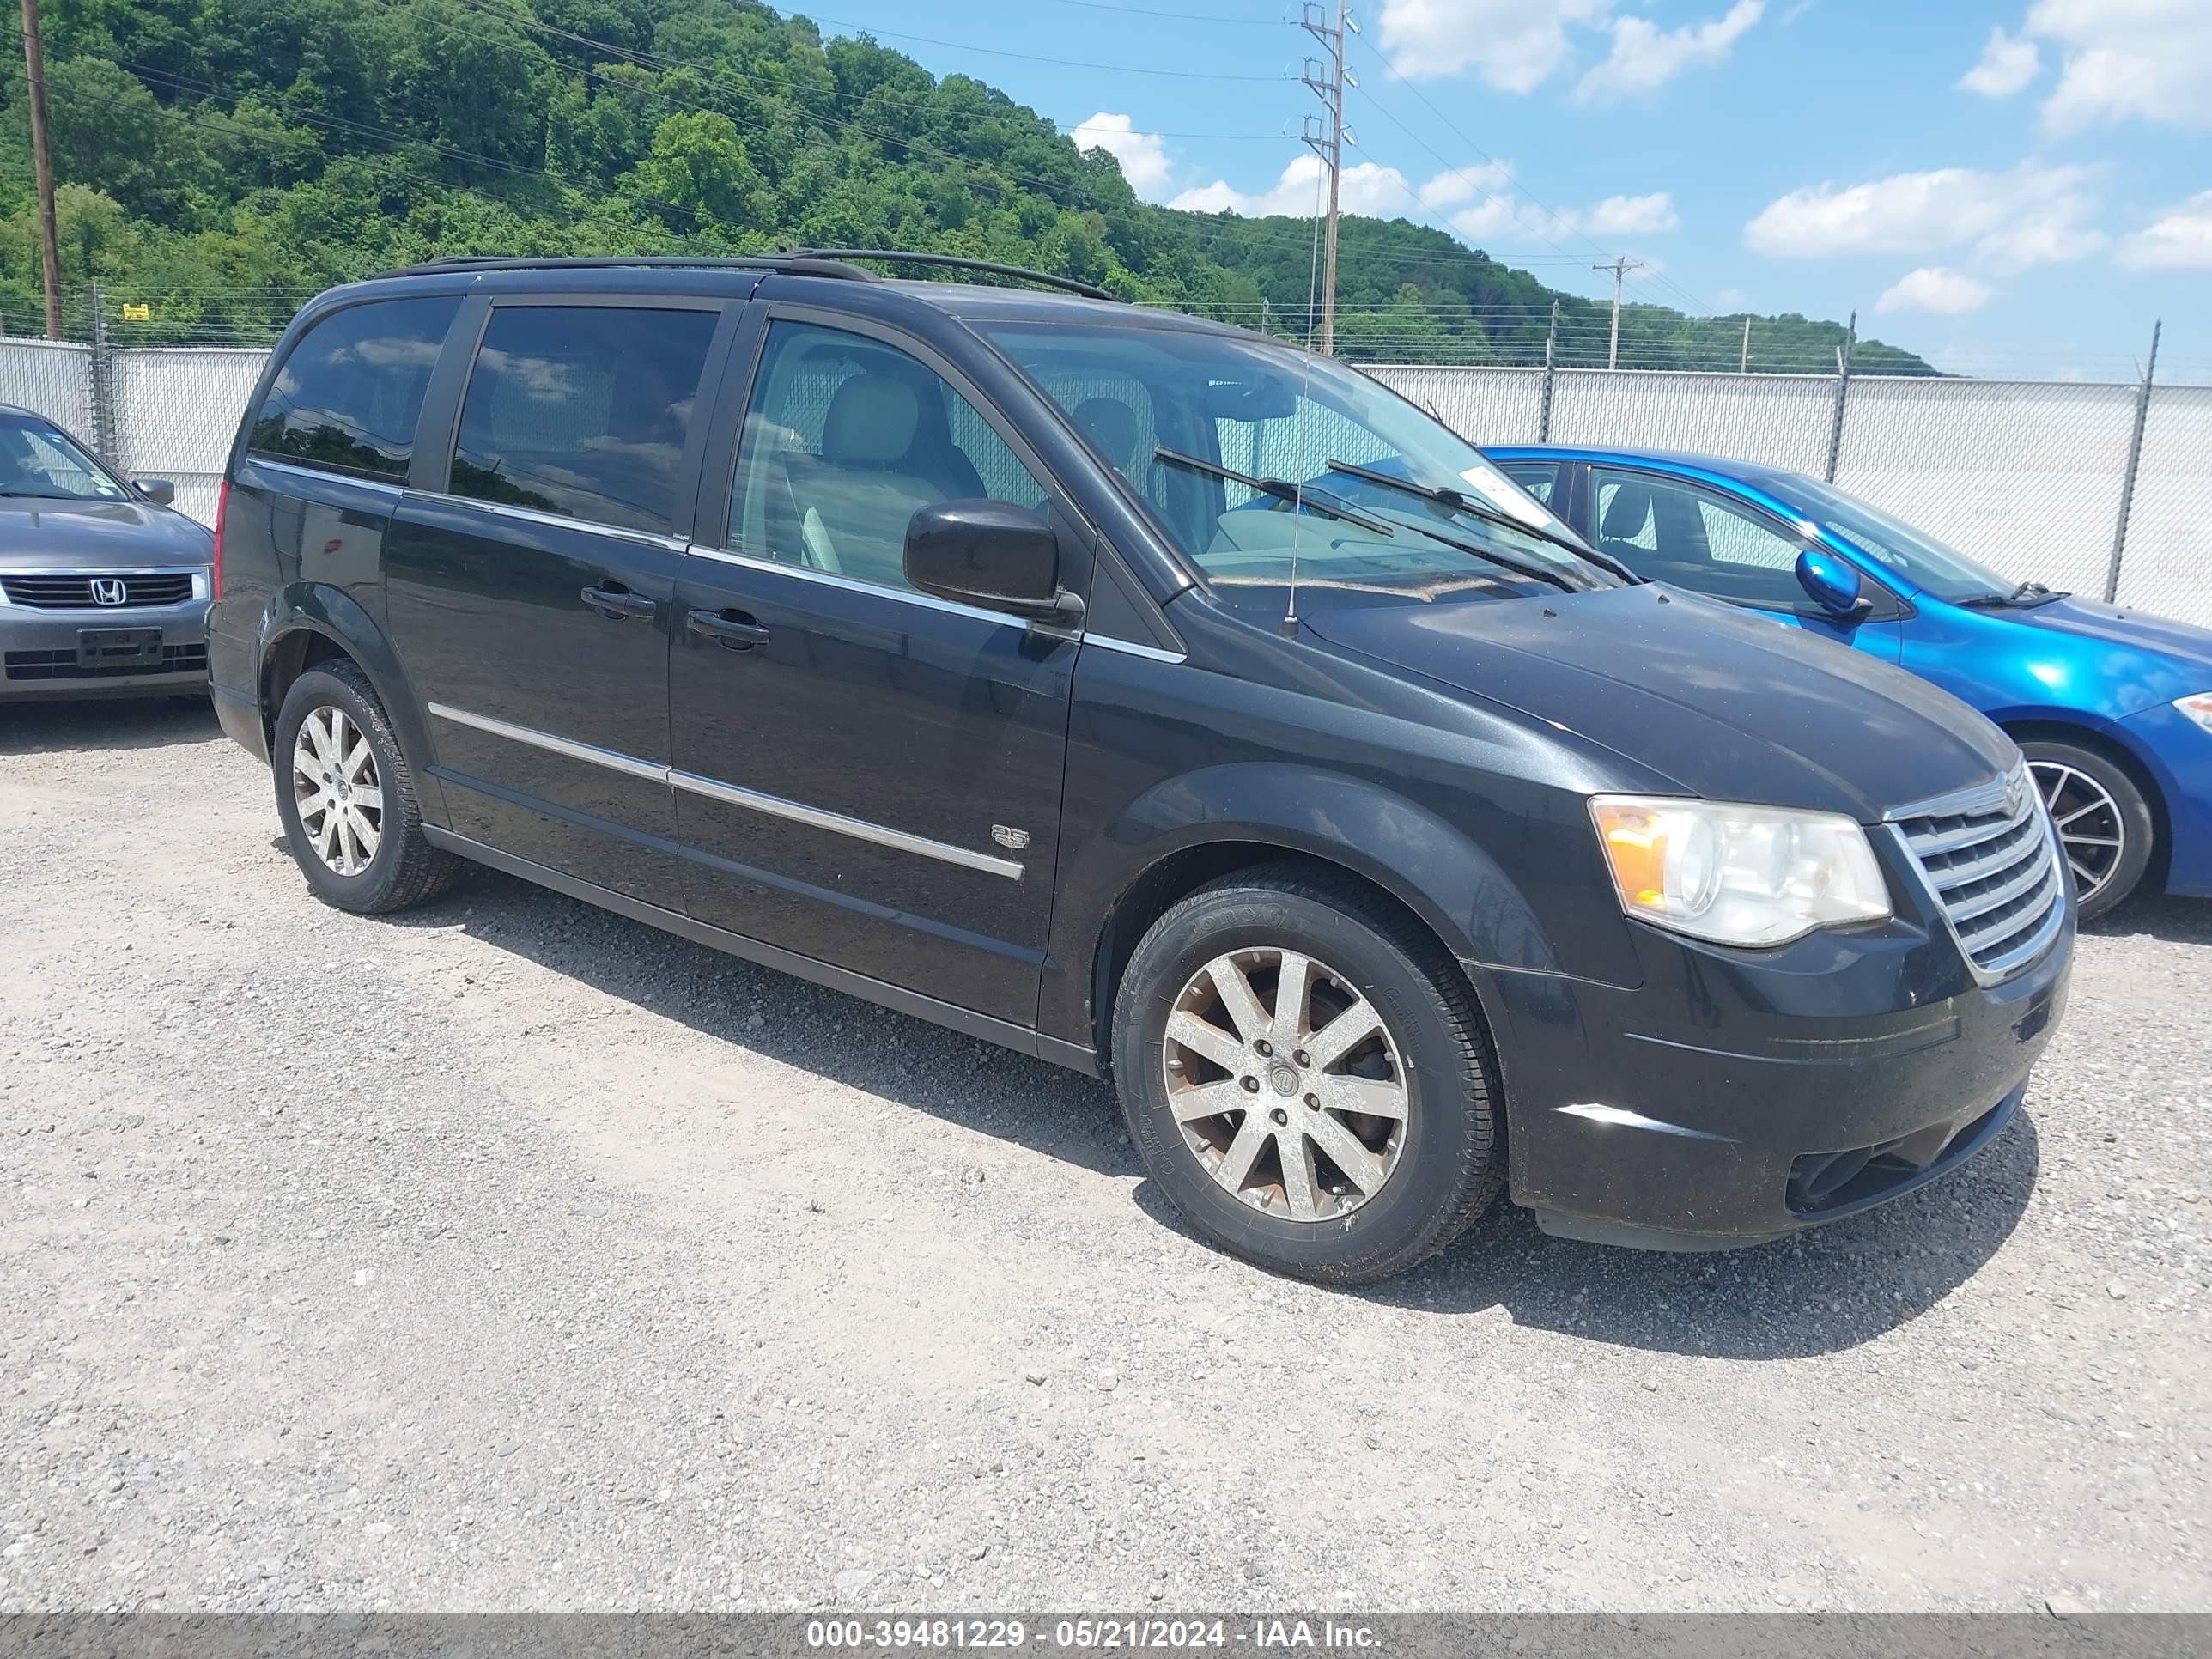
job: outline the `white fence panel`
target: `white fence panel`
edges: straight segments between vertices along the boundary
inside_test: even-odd
[[[1558,372],[1549,441],[1560,445],[1590,444],[1691,451],[1822,475],[1826,469],[1835,409],[1836,380],[1813,376],[1572,369]]]
[[[1414,403],[1426,408],[1454,430],[1478,446],[1534,442],[1538,441],[1544,372],[1538,368],[1390,366],[1363,366],[1364,372]]]
[[[2101,598],[2107,576],[2137,392],[2131,386],[1869,377],[1852,381],[1836,483],[2010,576]]]
[[[2135,495],[2130,511],[2118,597],[2123,604],[2212,628],[2212,387],[2154,387],[2149,402]]]
[[[117,464],[131,476],[168,478],[176,484],[178,507],[205,523],[213,523],[220,479],[246,404],[268,357],[261,349],[192,348],[131,348],[113,353],[111,377],[116,408]]]
[[[89,446],[94,443],[92,348],[88,345],[10,337],[0,340],[0,403],[33,410],[60,425]]]

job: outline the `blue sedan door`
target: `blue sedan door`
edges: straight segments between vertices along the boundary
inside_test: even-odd
[[[1861,649],[1893,664],[1901,660],[1901,609],[1893,596],[1869,578],[1864,591],[1873,607],[1860,619],[1839,619],[1816,604],[1798,582],[1794,568],[1799,554],[1812,545],[1786,522],[1751,502],[1670,474],[1593,464],[1584,499],[1592,536],[1601,549],[1647,577],[1763,612],[1778,622]]]

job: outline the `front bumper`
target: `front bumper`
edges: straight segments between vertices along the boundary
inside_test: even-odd
[[[174,605],[47,611],[17,605],[0,606],[0,701],[187,693],[204,689],[208,682],[205,619],[209,601],[195,598]],[[118,668],[110,665],[89,666],[79,662],[79,636],[82,630],[158,630],[161,634],[161,661]]]
[[[2181,896],[2212,896],[2212,737],[2172,704],[2161,703],[2129,717],[2123,727],[2136,745],[2138,756],[2153,771],[2164,806],[2167,829],[2166,891]]]
[[[2064,1007],[2075,937],[2070,915],[2057,939],[2039,960],[1996,986],[1977,986],[1947,934],[1904,918],[1852,933],[1819,934],[1771,953],[1726,950],[1632,923],[1644,982],[1632,991],[1533,975],[1500,976],[1492,983],[1509,1105],[1510,1194],[1552,1234],[1662,1249],[1728,1248],[1767,1241],[1882,1204],[1960,1166],[1995,1139],[2023,1096],[2028,1075]]]

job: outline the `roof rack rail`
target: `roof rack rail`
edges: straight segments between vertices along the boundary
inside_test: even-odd
[[[474,254],[442,256],[419,264],[377,273],[382,277],[483,270],[583,270],[635,268],[770,270],[857,281],[880,281],[874,273],[826,257],[800,252],[749,257],[636,255],[541,257]]]
[[[886,249],[848,248],[819,249],[796,250],[789,258],[793,260],[842,262],[864,259],[948,269],[1007,276],[1104,301],[1119,301],[1121,297],[1098,286],[1071,277],[1001,263],[954,255]]]
[[[480,254],[451,255],[380,273],[382,277],[476,270],[580,270],[638,268],[758,270],[868,282],[883,279],[848,261],[862,259],[1007,276],[1095,299],[1117,302],[1121,296],[1081,280],[1006,264],[949,254],[889,249],[809,249],[755,256],[627,255],[541,257]]]

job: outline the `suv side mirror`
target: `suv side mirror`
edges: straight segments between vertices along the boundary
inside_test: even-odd
[[[972,499],[942,501],[916,510],[909,521],[904,543],[903,568],[907,581],[925,593],[1039,622],[1078,625],[1085,611],[1081,599],[1060,585],[1057,537],[1050,524],[1036,511],[1008,502]]]
[[[166,507],[173,505],[175,495],[175,487],[173,482],[162,479],[140,479],[133,481],[133,487],[142,497],[154,504]]]
[[[1798,582],[1809,596],[1825,610],[1839,619],[1856,620],[1872,610],[1871,603],[1863,594],[1861,574],[1850,563],[1824,550],[1808,549],[1800,553],[1794,567]]]

